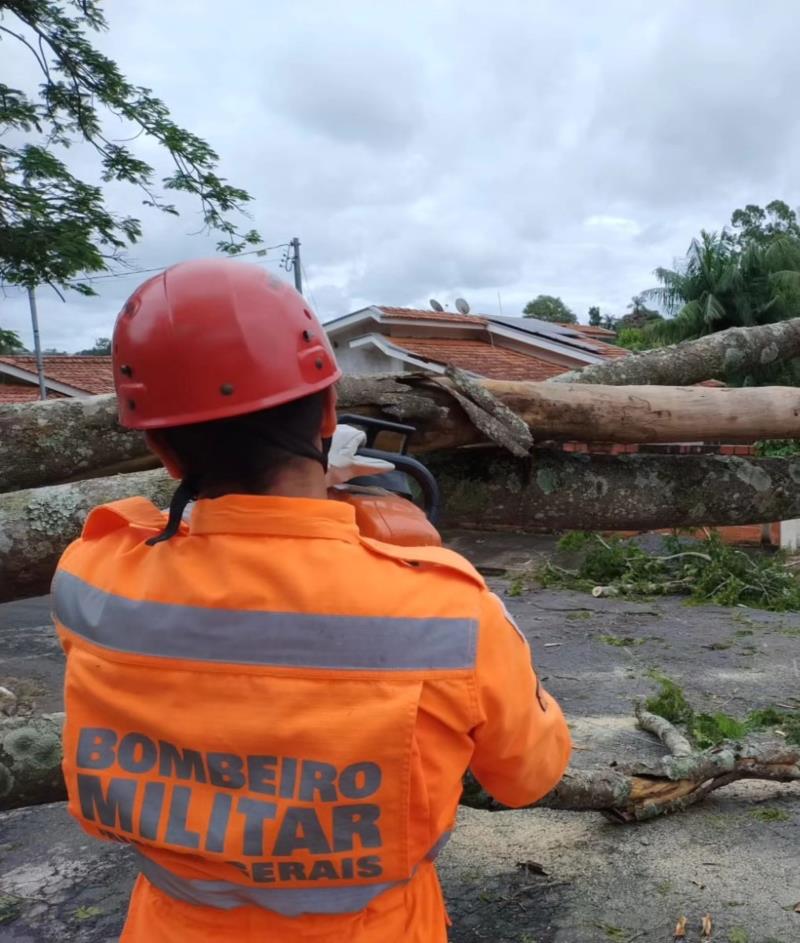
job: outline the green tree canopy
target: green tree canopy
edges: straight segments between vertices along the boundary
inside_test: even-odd
[[[601,326],[601,314],[599,306],[591,306],[588,311],[589,323],[592,326]]]
[[[561,298],[553,296],[541,294],[526,304],[523,310],[524,317],[532,317],[547,321],[561,323],[577,323],[577,317],[566,305]]]
[[[774,201],[765,208],[749,206],[732,214],[732,229],[717,233],[702,231],[699,238],[693,240],[685,257],[672,268],[658,268],[655,273],[660,286],[644,294],[656,300],[669,317],[662,321],[653,321],[641,327],[644,335],[651,343],[671,343],[696,338],[731,327],[771,323],[800,315],[800,233],[794,213],[782,202]],[[727,379],[733,383],[794,382],[800,380],[798,364],[791,364],[775,369],[767,367],[755,374],[740,377],[734,370]]]
[[[646,296],[643,292],[633,296],[628,306],[628,313],[615,321],[615,329],[619,332],[632,329],[640,329],[650,322],[663,320],[662,315],[656,310],[649,308],[646,303]]]
[[[754,245],[765,246],[777,238],[786,237],[800,240],[800,226],[795,212],[784,201],[774,200],[764,208],[750,203],[742,209],[736,209],[732,215],[730,229],[725,232],[728,238],[739,250]]]
[[[11,330],[5,330],[0,327],[0,354],[4,355],[13,354],[24,350],[24,346],[20,338],[17,333]]]
[[[110,356],[111,354],[112,343],[110,338],[100,337],[95,340],[94,347],[86,349],[77,352],[81,355],[106,356]]]
[[[0,0],[0,40],[19,42],[28,50],[43,78],[35,96],[0,82],[0,134],[11,132],[0,144],[0,282],[32,287],[44,283],[94,295],[90,284],[74,277],[108,268],[142,233],[138,218],[118,215],[109,208],[99,182],[119,181],[140,188],[144,205],[177,215],[177,208],[161,196],[157,190],[188,193],[198,199],[205,228],[221,233],[218,249],[234,254],[261,240],[253,229],[242,233],[230,217],[250,200],[249,193],[226,182],[218,173],[218,155],[204,140],[174,123],[164,103],[151,90],[129,82],[113,61],[101,53],[87,37],[108,28],[98,0]],[[90,143],[99,157],[98,182],[90,182],[73,175],[64,160],[66,148],[80,140]],[[142,135],[158,143],[172,159],[175,170],[156,184],[154,167],[137,155],[129,142]],[[134,133],[124,138],[112,138],[104,128],[105,115],[124,120]]]

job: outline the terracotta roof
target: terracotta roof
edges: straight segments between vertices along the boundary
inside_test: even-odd
[[[585,342],[591,345],[595,349],[598,354],[607,358],[618,358],[628,356],[630,352],[628,349],[603,342],[592,337],[587,337]]]
[[[401,348],[418,357],[444,365],[452,365],[485,377],[497,379],[540,381],[565,372],[569,368],[520,352],[495,346],[480,340],[457,340],[433,338],[402,338],[392,337],[387,339],[391,344]]]
[[[577,323],[559,323],[559,326],[577,331],[590,337],[599,339],[615,337],[615,332],[602,327]]]
[[[39,390],[38,386],[27,384],[10,384],[0,383],[0,405],[6,403],[18,403],[35,401],[39,400]],[[47,399],[62,398],[63,394],[48,391]]]
[[[114,392],[111,356],[74,355],[70,356],[60,355],[44,356],[45,378],[65,384],[90,394]],[[34,356],[0,356],[0,364],[6,364],[36,374],[36,361]]]
[[[377,306],[382,313],[390,318],[413,320],[428,320],[470,324],[477,326],[488,324],[485,318],[470,314],[464,315],[457,312],[439,312],[431,310],[414,309],[386,306]]]

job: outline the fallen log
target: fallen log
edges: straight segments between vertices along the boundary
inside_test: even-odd
[[[755,369],[800,357],[800,317],[785,321],[753,327],[727,329],[702,338],[644,352],[590,366],[554,377],[548,382],[557,383],[580,383],[626,385],[689,385],[711,379],[724,379],[731,373],[742,374]]]
[[[55,713],[3,719],[0,723],[0,810],[49,802],[63,798],[64,788],[61,770],[61,732],[64,714]]]
[[[712,749],[700,752],[677,751],[662,758],[657,762],[589,771],[567,771],[561,783],[534,806],[580,812],[598,811],[617,823],[639,822],[661,815],[685,810],[715,790],[738,780],[763,780],[775,782],[800,781],[800,748],[781,741],[752,739],[742,743],[727,742]],[[13,718],[0,722],[0,810],[64,799],[65,793],[61,770],[61,749],[60,742],[63,713],[24,718]],[[639,726],[673,747],[687,741],[666,719],[643,711],[637,711]],[[507,809],[495,800],[467,773],[461,805],[489,811],[502,811]]]
[[[59,557],[68,544],[79,535],[88,511],[96,505],[137,495],[146,496],[162,507],[167,506],[175,485],[163,469],[82,481],[68,484],[0,494],[0,602],[46,593]]]
[[[587,772],[568,770],[560,783],[543,799],[531,806],[570,811],[599,811],[610,820],[621,824],[645,821],[662,815],[684,811],[718,789],[740,780],[758,780],[787,783],[800,780],[800,747],[778,739],[754,738],[739,742],[730,741],[704,751],[693,752],[686,738],[669,722],[662,717],[637,708],[637,719],[639,727],[655,736],[671,751],[654,763],[638,763]],[[460,804],[490,811],[504,811],[506,807],[496,802],[468,773]]]
[[[450,525],[525,529],[634,530],[748,524],[800,518],[800,459],[746,459],[733,456],[579,455],[536,448],[526,459],[515,459],[501,450],[481,447],[434,454],[427,459],[443,490],[445,523]],[[162,469],[17,492],[0,494],[0,602],[47,592],[59,554],[79,533],[86,514],[93,505],[139,494],[166,508],[174,486]]]
[[[121,428],[117,420],[116,399],[112,394],[17,404],[0,405],[0,491],[16,490],[50,484],[81,476],[86,477],[95,469],[120,463],[148,454],[142,434]]]
[[[477,393],[489,392],[501,404],[509,408],[529,427],[535,441],[567,441],[632,443],[717,441],[750,442],[757,439],[800,437],[800,388],[719,389],[698,387],[619,387],[484,380],[472,382]],[[117,428],[112,397],[96,397],[0,406],[0,493],[89,476],[106,467],[146,456],[143,438]],[[412,423],[419,430],[411,445],[415,452],[451,449],[492,439],[507,445],[509,441],[492,433],[494,419],[479,403],[470,401],[447,380],[429,377],[346,378],[340,385],[340,411],[354,412]]]
[[[765,523],[800,518],[800,459],[754,459],[732,456],[704,455],[587,455],[535,449],[531,458],[517,460],[500,450],[480,447],[439,454],[425,459],[442,488],[445,525],[508,528],[522,531],[535,529],[637,531]]]

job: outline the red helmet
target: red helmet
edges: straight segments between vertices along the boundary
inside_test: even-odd
[[[303,296],[259,266],[225,259],[182,262],[143,283],[128,300],[116,321],[113,340],[113,368],[121,424],[132,429],[155,429],[231,417],[284,404],[332,386],[341,375],[324,330]]]

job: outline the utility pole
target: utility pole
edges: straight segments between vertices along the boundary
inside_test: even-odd
[[[41,400],[46,400],[47,395],[39,333],[37,307],[34,289],[31,287],[27,287],[33,332],[34,345]]]
[[[302,294],[302,274],[300,256],[300,241],[298,237],[294,237],[290,242],[290,246],[292,250],[291,262],[293,269],[295,286],[298,292]]]

